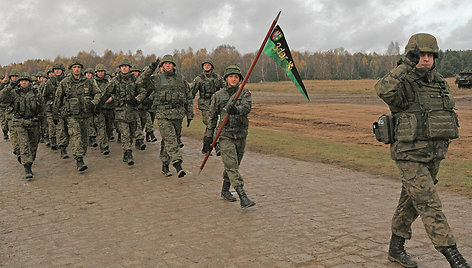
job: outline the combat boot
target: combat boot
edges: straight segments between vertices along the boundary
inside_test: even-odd
[[[146,133],[146,137],[145,138],[146,142],[151,142],[150,135],[147,131]]]
[[[26,163],[24,165],[26,175],[26,179],[29,181],[31,181],[33,177],[32,167],[32,163],[30,162]]]
[[[210,151],[212,150],[211,144],[213,140],[211,137],[204,137],[203,140],[202,154],[206,154]]]
[[[183,141],[182,143],[181,137],[178,137],[177,140],[179,147],[179,148],[183,148],[184,146]]]
[[[221,154],[219,142],[218,141],[215,145],[215,149],[216,153],[217,156],[221,156]]]
[[[154,132],[148,132],[149,136],[151,142],[156,142],[158,140],[154,134]]]
[[[51,149],[53,150],[57,150],[58,148],[56,140],[56,137],[52,137],[51,140]]]
[[[135,143],[135,147],[139,150],[145,150],[146,146],[146,145],[142,139],[137,139]]]
[[[167,177],[172,176],[172,174],[169,168],[169,165],[168,164],[164,164],[163,162],[162,167],[162,173]]]
[[[61,157],[62,159],[66,159],[70,157],[68,155],[67,152],[67,147],[63,145],[60,145]]]
[[[46,147],[50,147],[50,141],[48,137],[45,137],[45,143]]]
[[[117,142],[121,143],[122,142],[121,137],[121,133],[118,133],[118,135]]]
[[[95,147],[99,146],[98,145],[97,140],[96,142],[96,137],[94,136],[90,136],[89,139],[90,146]]]
[[[17,157],[17,161],[21,164],[21,155],[20,150],[21,149],[17,148],[15,150],[14,148],[13,154]]]
[[[84,157],[77,157],[76,159],[77,167],[78,171],[84,171],[88,168],[87,165],[85,165],[83,158]]]
[[[181,165],[182,161],[179,161],[173,164],[174,168],[175,167],[177,174],[179,178],[184,177],[186,174],[187,173],[183,170]]]
[[[229,181],[224,181],[223,184],[221,193],[221,197],[226,200],[232,202],[238,201],[237,200],[232,194],[229,189],[231,185]]]
[[[255,202],[254,202],[248,198],[243,188],[243,186],[237,186],[235,187],[234,187],[236,191],[239,196],[240,200],[240,205],[243,209],[244,208],[250,207],[255,205]]]
[[[132,153],[132,151],[131,150],[127,150],[126,149],[125,154],[127,154],[127,164],[131,166],[132,165],[134,165],[134,159]]]
[[[471,267],[463,257],[459,251],[458,250],[456,245],[448,247],[440,247],[439,250],[446,258],[452,268],[469,268]]]
[[[3,131],[4,140],[9,140],[8,131]]]
[[[103,155],[109,155],[110,153],[109,146],[105,146],[103,150]]]
[[[404,248],[405,238],[396,235],[396,234],[392,233],[392,236],[390,242],[389,249],[388,260],[392,262],[397,262],[404,267],[408,267],[412,268],[417,267],[417,262],[413,259],[409,255],[405,250]]]
[[[128,162],[128,155],[127,151],[124,151],[123,154],[123,162]]]

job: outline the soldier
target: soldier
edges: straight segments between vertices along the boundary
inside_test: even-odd
[[[9,130],[7,116],[7,112],[8,105],[6,104],[0,103],[0,122],[3,134],[4,140],[9,140],[9,136],[8,134]],[[5,76],[2,80],[0,84],[0,90],[1,90],[9,84],[10,80],[9,78],[10,78],[6,73]]]
[[[231,184],[238,194],[240,199],[240,205],[244,208],[254,206],[256,203],[248,198],[243,188],[244,184],[243,178],[239,172],[239,168],[244,154],[249,123],[248,116],[252,107],[252,98],[249,90],[244,89],[234,105],[232,104],[243,78],[240,68],[236,65],[231,65],[225,68],[224,78],[227,84],[224,88],[216,92],[212,97],[209,112],[209,123],[206,133],[214,133],[217,126],[218,118],[220,118],[220,126],[227,113],[229,116],[228,122],[224,125],[219,138],[221,150],[221,158],[224,164],[223,181],[221,196],[226,200],[232,202],[237,200],[229,191]]]
[[[10,139],[12,144],[13,152],[16,155],[19,162],[21,161],[20,149],[18,143],[16,136],[15,129],[9,127],[12,120],[13,119],[14,119],[12,111],[12,107],[7,104],[0,104],[0,107],[5,107],[5,115],[6,121],[5,125],[6,125],[8,130],[10,133]],[[17,70],[12,70],[9,75],[9,82],[8,79],[4,79],[2,83],[0,85],[0,91],[1,89],[5,89],[11,91],[12,91],[17,87],[19,87],[19,71]]]
[[[49,67],[47,70],[46,75],[47,73],[48,78],[50,78],[54,76],[54,72],[52,67]]]
[[[32,180],[33,176],[32,165],[35,159],[40,136],[40,123],[43,112],[43,103],[37,91],[31,85],[33,81],[29,75],[23,72],[19,77],[19,87],[8,87],[0,91],[0,102],[6,103],[12,108],[11,112],[13,116],[11,122],[11,126],[14,130],[17,136],[21,158],[20,163],[24,166],[27,180]]]
[[[136,96],[138,92],[137,88],[136,79],[134,75],[130,73],[131,63],[128,58],[122,58],[119,63],[119,72],[112,80],[106,88],[104,94],[102,101],[112,97],[115,109],[115,121],[118,127],[123,151],[123,162],[125,162],[129,165],[134,165],[134,160],[132,152],[132,146],[137,126],[137,114],[136,108],[139,104],[136,99]]]
[[[445,158],[451,139],[458,138],[458,120],[454,108],[454,101],[448,84],[436,70],[435,61],[439,55],[439,50],[435,36],[424,33],[419,33],[412,35],[405,48],[405,53],[396,67],[392,70],[375,85],[376,92],[388,105],[393,115],[395,123],[395,141],[391,146],[391,155],[402,175],[402,190],[399,202],[392,220],[392,236],[390,242],[388,259],[405,267],[417,267],[416,261],[410,257],[404,248],[405,239],[411,239],[412,232],[411,225],[419,215],[422,219],[425,229],[435,248],[443,254],[452,267],[470,267],[457,249],[456,242],[442,209],[441,203],[435,186],[441,160]]]
[[[94,76],[94,69],[90,67],[85,69],[84,73],[87,78],[92,79]]]
[[[93,116],[93,123],[96,128],[96,131],[100,150],[104,155],[108,155],[110,153],[108,141],[109,140],[108,127],[112,133],[113,129],[113,124],[114,119],[111,100],[95,108],[95,112]],[[95,75],[94,79],[97,86],[100,90],[103,93],[110,82],[106,76],[106,67],[102,64],[97,64],[95,68]]]
[[[43,143],[45,140],[48,147],[50,146],[48,135],[48,126],[46,118],[46,113],[44,109],[43,112],[43,116],[41,116],[40,129],[41,136],[40,139],[40,143]],[[42,100],[42,95],[43,89],[48,78],[49,78],[47,74],[43,71],[39,71],[37,74],[38,83],[35,88],[38,92]]]
[[[169,169],[169,164],[173,164],[179,178],[185,176],[186,174],[181,165],[183,161],[179,147],[178,138],[181,134],[183,117],[187,116],[187,128],[193,118],[193,100],[189,85],[180,74],[175,72],[176,65],[172,55],[165,55],[162,59],[162,63],[163,71],[154,76],[151,76],[157,67],[157,62],[153,63],[150,68],[145,69],[143,73],[138,80],[141,92],[137,99],[141,101],[153,94],[153,110],[155,110],[160,133],[162,138],[161,147],[162,172],[167,176],[171,176],[172,174]]]
[[[203,139],[203,143],[202,154],[206,154],[210,150],[212,141],[213,141],[214,133],[208,133],[209,115],[209,109],[212,95],[219,90],[224,86],[224,81],[222,77],[218,74],[213,71],[214,67],[213,63],[211,59],[205,59],[202,63],[203,72],[194,79],[194,83],[192,89],[193,98],[195,98],[197,92],[199,93],[198,106],[202,113],[202,118],[203,122],[207,127]],[[215,143],[215,150],[218,156],[220,155],[220,150],[219,143]]]
[[[137,126],[135,136],[135,147],[139,150],[145,150],[146,146],[144,142],[144,138],[143,129],[145,128],[147,119],[147,105],[145,104],[147,99],[145,99],[137,108],[137,113],[136,111],[137,119]],[[131,67],[130,72],[134,75],[135,79],[137,79],[141,72],[141,71],[140,67],[136,64],[135,64]]]
[[[57,123],[60,110],[65,115],[68,127],[68,130],[72,145],[72,151],[79,171],[83,171],[88,168],[85,164],[83,159],[87,151],[88,123],[94,110],[98,103],[101,96],[100,91],[93,80],[86,78],[82,73],[83,66],[79,59],[72,59],[69,68],[71,75],[66,77],[60,82],[56,92],[54,103],[54,119]]]

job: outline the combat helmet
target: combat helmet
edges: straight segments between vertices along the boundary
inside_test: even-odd
[[[405,47],[405,55],[410,51],[414,51],[417,46],[420,52],[432,53],[436,59],[439,55],[439,49],[436,38],[432,35],[427,33],[418,33],[411,36],[406,46]]]
[[[212,68],[210,69],[214,69],[214,65],[212,60],[208,58],[204,60],[203,60],[201,64],[203,70],[203,66],[205,63],[209,63],[210,64]]]
[[[20,73],[17,69],[13,69],[9,74],[10,79],[12,76],[19,76],[20,74]]]
[[[47,74],[43,71],[39,71],[36,76],[39,78],[40,77],[49,78]]]
[[[19,76],[18,81],[25,80],[27,80],[31,82],[32,83],[33,81],[31,77],[28,73],[24,72],[22,72]]]
[[[65,67],[64,64],[60,63],[55,63],[52,68],[53,72],[55,68],[56,69],[59,69],[63,71],[65,71]]]
[[[131,67],[130,72],[142,72],[142,71],[139,65],[137,64],[135,64]]]
[[[84,73],[89,73],[94,74],[94,69],[90,67],[86,69],[85,69]]]
[[[80,65],[83,70],[83,65],[81,61],[77,58],[73,58],[70,63],[68,68],[69,70],[75,65]]]
[[[95,72],[104,71],[106,74],[107,70],[106,67],[102,64],[97,64],[95,68]]]
[[[49,67],[46,72],[46,73],[49,77],[49,74],[54,72],[53,69],[53,67]]]
[[[173,64],[175,68],[176,64],[172,55],[168,54],[166,55],[164,55],[161,61],[160,60],[161,64],[162,64],[166,62],[169,62]]]
[[[126,65],[132,67],[131,61],[127,58],[124,58],[120,59],[118,67],[120,67]]]
[[[226,67],[224,74],[224,79],[225,79],[231,74],[238,74],[240,77],[241,82],[244,78],[242,74],[239,66],[235,65],[230,65]]]

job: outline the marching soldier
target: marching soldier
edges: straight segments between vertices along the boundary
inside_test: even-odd
[[[448,84],[436,70],[435,61],[439,55],[439,50],[435,36],[424,33],[412,35],[405,48],[405,54],[394,69],[393,69],[375,85],[376,92],[388,105],[393,115],[395,123],[395,141],[391,146],[391,155],[402,175],[402,190],[397,208],[392,219],[392,233],[388,256],[389,261],[397,262],[406,267],[417,267],[417,263],[404,249],[405,239],[411,239],[412,234],[411,225],[420,215],[428,235],[436,249],[444,255],[452,267],[470,267],[457,249],[456,242],[443,211],[436,187],[437,177],[441,160],[445,158],[451,140],[458,137],[458,120],[454,108],[454,100]]]
[[[96,135],[98,138],[98,145],[103,155],[109,155],[110,151],[108,142],[107,121],[107,117],[110,110],[108,107],[110,103],[105,103],[96,107],[95,112],[92,117],[94,127],[96,130]],[[106,75],[106,70],[103,64],[98,64],[95,68],[95,72],[94,81],[102,93],[104,92],[109,83],[109,81]],[[113,115],[113,111],[111,111],[111,118],[109,119],[110,123],[110,127],[112,127],[114,118]],[[107,109],[104,108],[107,107]]]
[[[205,59],[202,63],[203,72],[194,79],[194,83],[192,88],[192,92],[194,99],[197,92],[199,93],[198,106],[202,113],[202,118],[203,122],[207,127],[203,139],[203,143],[202,154],[206,154],[210,150],[212,141],[213,141],[214,133],[207,132],[211,129],[208,128],[210,118],[209,117],[209,111],[211,99],[214,93],[221,89],[224,85],[224,81],[222,77],[218,74],[213,71],[214,67],[213,63],[211,59]],[[220,148],[219,143],[215,143],[215,150],[217,155],[220,155]]]
[[[13,152],[17,157],[18,161],[21,162],[20,148],[19,147],[16,134],[14,128],[9,127],[11,122],[13,118],[12,107],[7,104],[0,104],[0,107],[5,107],[5,115],[6,121],[5,125],[10,133],[10,139],[12,144]],[[20,74],[18,70],[13,70],[9,75],[9,80],[4,78],[2,83],[0,85],[0,89],[5,89],[11,92],[17,87],[19,87],[19,83],[18,79]],[[5,135],[4,138],[5,140]]]
[[[206,133],[214,133],[218,122],[218,118],[220,118],[220,126],[227,113],[230,117],[222,130],[219,139],[220,143],[221,157],[224,166],[223,179],[223,183],[221,195],[225,200],[232,202],[236,201],[236,199],[229,190],[231,185],[233,186],[240,198],[240,206],[244,208],[250,207],[256,204],[248,198],[243,188],[244,184],[243,178],[239,172],[239,168],[244,154],[249,123],[248,116],[252,107],[252,98],[249,90],[244,89],[233,106],[232,103],[242,82],[243,78],[240,68],[235,65],[231,65],[225,68],[224,78],[227,84],[224,88],[216,92],[212,97],[209,112],[209,119],[210,119]]]

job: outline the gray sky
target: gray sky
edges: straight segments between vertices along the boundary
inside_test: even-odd
[[[153,53],[159,56],[190,47],[195,51],[205,47],[209,52],[221,44],[233,45],[241,53],[256,52],[278,11],[283,11],[278,22],[284,32],[291,50],[306,51],[325,51],[342,47],[351,52],[375,52],[383,54],[391,41],[398,41],[402,51],[412,33],[427,32],[436,36],[441,49],[472,50],[472,1],[468,0],[395,0],[296,0],[292,1],[282,0],[210,0],[206,1],[188,0],[153,0],[115,0],[111,1],[89,0],[0,0],[0,65],[4,66],[14,62],[22,62],[28,59],[53,59],[57,56],[71,57],[82,51],[94,51],[101,56],[107,48],[115,52],[141,49],[145,55]]]

